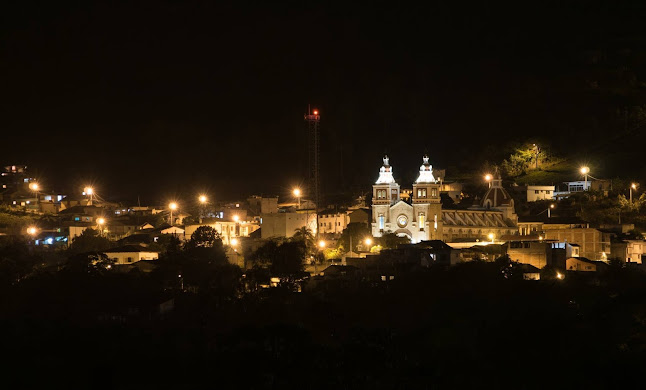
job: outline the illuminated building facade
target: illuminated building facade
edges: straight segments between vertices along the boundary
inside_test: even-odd
[[[389,158],[385,156],[378,178],[373,186],[372,219],[371,224],[373,237],[379,237],[388,232],[407,237],[414,243],[427,240],[441,240],[449,242],[455,240],[490,240],[492,236],[496,238],[517,233],[518,220],[514,208],[514,203],[510,195],[502,186],[499,173],[494,179],[491,186],[483,198],[482,203],[467,210],[443,210],[440,201],[441,183],[434,177],[432,167],[427,156],[423,156],[423,163],[420,167],[419,175],[413,186],[409,203],[401,198],[400,186],[394,179],[392,167],[389,163]]]

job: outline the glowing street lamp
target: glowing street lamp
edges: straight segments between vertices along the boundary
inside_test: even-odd
[[[560,280],[561,280],[565,277],[564,276],[562,273],[558,272],[556,274],[556,278]]]
[[[32,226],[31,226],[27,228],[27,233],[33,237],[34,236],[37,234],[38,230],[36,227]]]
[[[238,246],[239,242],[240,241],[236,238],[231,238],[230,243],[230,245],[234,247]]]
[[[491,241],[491,243],[494,243],[494,239],[495,237],[494,233],[490,233],[489,232],[488,237]]]
[[[550,204],[549,208],[547,210],[548,218],[551,218],[551,210],[555,208],[555,204]]]
[[[584,174],[584,190],[585,190],[589,189],[587,187],[588,175],[590,171],[589,167],[585,166],[584,166],[580,168],[580,172],[583,176]]]
[[[631,183],[630,190],[630,202],[632,205],[633,201],[633,190],[637,190],[638,186],[638,184],[636,183]]]
[[[204,205],[205,204],[207,203],[208,199],[206,196],[207,195],[199,195],[198,199],[200,203]]]
[[[90,206],[93,204],[94,190],[92,187],[88,186],[85,186],[83,194],[89,197],[88,205]]]
[[[490,188],[491,186],[491,184],[493,177],[491,174],[486,174],[484,177],[485,180],[488,184]]]
[[[105,218],[101,217],[97,219],[97,224],[101,226],[105,224],[106,222]]]
[[[366,238],[365,241],[364,240],[366,246],[370,247],[372,245],[373,241],[371,238]]]
[[[318,244],[318,245],[320,249],[324,249],[326,246],[326,242],[324,240],[320,240]]]
[[[29,189],[35,193],[36,199],[36,203],[38,206],[39,202],[39,193],[40,187],[38,183],[36,182],[33,182],[29,183]]]
[[[300,189],[299,188],[295,188],[293,191],[293,195],[297,198],[298,202],[298,209],[300,209],[301,205],[300,201],[301,199],[301,194],[302,194]]]
[[[171,202],[168,207],[169,207],[170,213],[170,223],[172,227],[174,223],[173,216],[173,212],[178,209],[178,204],[175,202]]]

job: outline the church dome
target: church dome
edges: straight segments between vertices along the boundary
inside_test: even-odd
[[[502,187],[502,180],[498,171],[496,173],[490,187],[483,197],[482,202],[482,207],[489,208],[505,207],[514,206],[514,202],[507,190]]]

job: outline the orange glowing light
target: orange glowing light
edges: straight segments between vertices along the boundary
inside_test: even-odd
[[[319,111],[315,109],[314,111],[313,109],[313,114],[316,115],[320,114],[319,113]]]

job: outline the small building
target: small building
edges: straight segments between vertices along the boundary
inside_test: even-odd
[[[318,221],[319,227],[319,233],[326,234],[340,235],[347,226],[350,219],[348,213],[344,212],[324,211],[319,213]]]
[[[635,263],[642,264],[642,258],[646,249],[646,241],[642,240],[625,239],[620,241],[611,243],[611,252],[610,257],[614,258],[618,258],[625,262],[630,263]]]
[[[292,237],[297,229],[306,227],[315,233],[317,228],[316,223],[316,213],[312,210],[301,210],[298,212],[284,212],[263,214],[261,220],[261,238],[264,239],[275,237]]]
[[[605,270],[608,266],[608,264],[602,261],[595,261],[588,259],[584,257],[573,257],[566,259],[566,271],[572,271],[595,272]]]
[[[528,185],[526,191],[526,196],[527,202],[533,202],[541,200],[549,200],[553,199],[555,188],[555,186]]]
[[[141,245],[127,245],[115,248],[104,251],[104,252],[110,259],[114,260],[116,265],[131,264],[143,260],[157,260],[159,257],[159,252],[149,250],[149,249]]]

